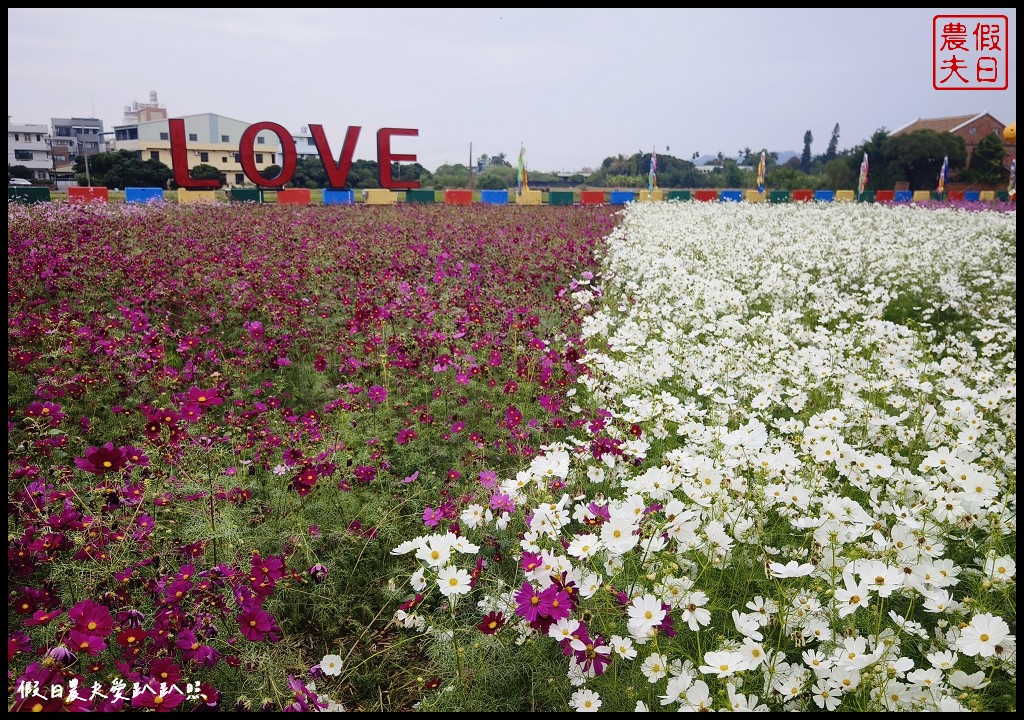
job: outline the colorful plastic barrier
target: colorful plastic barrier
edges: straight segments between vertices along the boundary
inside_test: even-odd
[[[719,202],[741,202],[743,199],[743,191],[729,189],[731,190],[722,190],[719,196]]]
[[[346,205],[351,205],[355,203],[354,190],[342,190],[326,188],[323,191],[323,205],[333,205],[337,204]]]
[[[517,193],[516,198],[516,205],[522,205],[537,206],[542,205],[543,198],[541,190],[527,189]]]
[[[667,197],[667,201],[687,201],[691,200],[691,190],[669,190]]]
[[[961,190],[957,190],[953,191],[949,191],[945,199],[949,201],[964,201],[965,197],[965,191]]]
[[[405,196],[405,202],[412,204],[433,204],[436,200],[436,196],[434,190],[418,189],[411,189],[406,191]]]
[[[177,191],[179,204],[212,204],[216,202],[216,191],[212,190],[190,190],[181,188]]]
[[[109,190],[105,187],[83,187],[77,186],[68,188],[68,203],[79,204],[92,202],[109,203]]]
[[[548,204],[552,206],[570,206],[574,204],[575,200],[573,191],[569,190],[553,190],[549,192],[548,199]]]
[[[894,202],[899,203],[908,203],[912,201],[913,194],[912,191],[906,190],[895,190],[894,193]]]
[[[446,205],[471,205],[473,200],[473,194],[471,190],[467,189],[445,189],[444,200]]]
[[[125,189],[125,199],[127,203],[144,204],[154,202],[164,202],[163,189],[156,187],[130,187]]]
[[[813,198],[813,192],[809,189],[796,189],[792,191],[791,198],[793,202],[810,202]]]
[[[912,199],[914,203],[921,202],[931,201],[931,190],[917,190],[913,191],[913,195]]]
[[[744,201],[750,203],[755,203],[764,202],[766,198],[764,193],[754,189],[747,189],[744,194]]]
[[[964,192],[964,200],[968,202],[976,202],[980,201],[980,191],[976,190],[969,190]]]
[[[51,194],[49,188],[43,187],[8,186],[8,196],[9,202],[13,201],[22,204],[32,204],[51,201]]]
[[[605,203],[605,195],[604,191],[592,190],[585,190],[580,192],[580,203],[586,205],[599,205]]]
[[[838,202],[853,202],[856,198],[856,192],[853,190],[838,190],[834,192],[834,199]]]
[[[693,192],[693,199],[700,202],[713,202],[717,201],[718,191],[711,189],[700,189]]]
[[[814,200],[817,202],[831,202],[835,201],[835,191],[822,189],[820,190],[816,190],[814,194]]]
[[[482,190],[480,194],[482,203],[492,205],[507,205],[509,200],[508,190],[495,190]]]
[[[777,204],[782,203],[789,203],[791,198],[790,192],[787,190],[771,190],[768,199],[769,203]]]
[[[263,203],[263,191],[259,188],[232,188],[230,192],[230,200],[234,202]]]
[[[288,204],[301,205],[309,205],[311,196],[309,188],[290,188],[277,191],[277,204],[282,205]]]
[[[622,190],[611,191],[609,195],[609,203],[615,205],[621,205],[633,202],[634,200],[634,191]]]
[[[874,196],[874,200],[877,202],[893,202],[895,199],[895,190],[876,190]]]
[[[375,188],[364,191],[366,194],[366,204],[371,205],[385,205],[396,204],[397,200],[397,194],[388,189]]]
[[[665,192],[659,189],[655,189],[653,192],[649,190],[640,190],[638,197],[638,202],[662,202],[665,198]]]

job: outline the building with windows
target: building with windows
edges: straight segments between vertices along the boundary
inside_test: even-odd
[[[216,114],[199,114],[181,117],[185,124],[187,160],[190,169],[200,164],[212,165],[219,171],[226,186],[235,187],[251,184],[243,174],[239,149],[242,135],[251,124]],[[174,166],[171,154],[169,120],[165,119],[114,126],[114,151],[126,150],[134,153],[142,160],[158,160],[173,170]],[[256,166],[259,171],[281,163],[281,142],[276,133],[262,130],[256,137],[253,147]]]
[[[141,103],[133,100],[132,104],[124,106],[124,118],[121,124],[127,125],[164,119],[168,118],[168,112],[166,108],[157,102],[157,91],[149,91],[149,103]]]
[[[46,182],[51,178],[53,167],[50,151],[49,141],[50,137],[49,126],[42,124],[28,124],[14,123],[10,114],[8,120],[8,166],[19,165],[27,167],[31,172],[33,181]]]
[[[299,134],[294,134],[291,136],[295,146],[298,160],[301,161],[305,158],[319,159],[319,153],[314,140],[309,130],[308,126],[302,126]]]
[[[86,154],[91,155],[108,150],[103,141],[105,134],[102,120],[94,118],[70,117],[72,118],[51,118],[50,125],[50,131],[53,146],[60,148],[56,153],[67,156],[73,161]]]

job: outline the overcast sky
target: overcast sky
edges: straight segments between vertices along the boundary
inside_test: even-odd
[[[349,125],[362,126],[354,157],[376,160],[376,131],[383,127],[415,128],[419,136],[394,138],[392,151],[412,155],[427,169],[503,152],[514,166],[522,144],[528,167],[542,172],[599,167],[604,157],[654,151],[688,159],[694,154],[735,156],[742,147],[801,152],[805,131],[812,131],[812,153],[824,153],[835,124],[840,126],[839,150],[855,147],[879,128],[894,130],[920,117],[928,118],[989,112],[1003,123],[1016,122],[1016,11],[1012,8],[950,9],[507,9],[210,9],[8,8],[8,112],[14,122],[49,125],[52,117],[96,117],[109,129],[123,122],[125,105],[148,102],[152,90],[172,118],[208,112],[248,122],[273,121],[296,133],[309,124],[322,124],[337,155]],[[934,90],[933,17],[939,14],[1008,16],[1008,90]]]

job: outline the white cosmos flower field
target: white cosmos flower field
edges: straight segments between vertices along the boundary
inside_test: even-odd
[[[526,578],[537,597],[551,587],[601,587],[570,598],[580,644],[630,637],[633,652],[593,662],[565,650],[567,675],[600,709],[735,709],[734,696],[753,707],[775,711],[1015,711],[1016,369],[1016,213],[845,203],[779,204],[672,202],[627,205],[611,237],[598,276],[577,282],[590,311],[582,327],[589,370],[579,388],[610,414],[604,427],[582,424],[578,440],[545,448],[558,461],[559,491],[522,483],[515,498],[529,522],[569,491],[564,523],[547,523],[523,545],[553,569],[545,577],[533,572],[505,585],[480,577],[481,606],[517,619],[518,642],[553,643],[536,619],[517,614],[515,592]],[[744,608],[760,608],[756,663],[745,654],[751,642],[734,620]],[[641,605],[652,622],[642,626],[629,620]],[[963,683],[980,672],[987,683]]]

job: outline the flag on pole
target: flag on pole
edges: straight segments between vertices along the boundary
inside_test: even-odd
[[[868,179],[869,162],[867,152],[864,152],[863,159],[860,168],[860,172],[858,184],[858,196],[864,193]]]
[[[943,162],[939,175],[938,180],[937,192],[941,195],[944,191],[946,182],[948,177],[948,156],[945,156]]]
[[[1007,192],[1010,199],[1014,199],[1016,192],[1015,184],[1016,166],[1016,159],[1014,158],[1011,163]]]
[[[517,186],[517,194],[522,195],[524,190],[528,191],[528,181],[525,160],[525,148],[521,145],[518,161]]]
[[[649,193],[653,195],[653,191],[657,186],[656,172],[657,166],[657,160],[656,153],[652,148],[652,154],[648,182]]]
[[[762,151],[758,167],[757,182],[759,193],[763,193],[765,186],[765,152]]]

